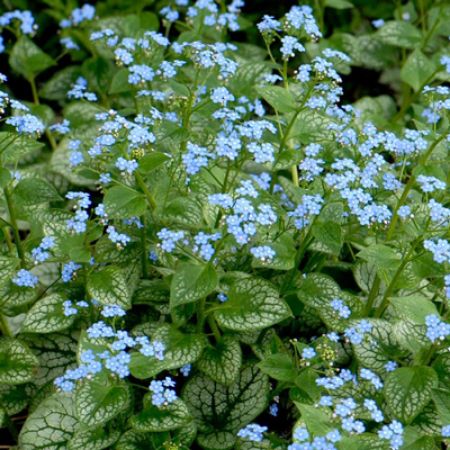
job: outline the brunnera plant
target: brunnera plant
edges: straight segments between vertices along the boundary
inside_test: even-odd
[[[8,74],[2,75],[0,148],[1,220],[0,289],[0,424],[8,430],[17,449],[286,449],[290,450],[441,449],[450,437],[450,394],[449,312],[450,286],[449,104],[450,56],[448,44],[450,7],[445,3],[420,1],[396,8],[389,17],[366,17],[354,35],[337,29],[324,38],[325,9],[350,10],[355,6],[347,0],[334,0],[290,7],[280,19],[265,14],[254,23],[241,13],[244,1],[180,0],[159,3],[154,12],[137,5],[138,13],[111,14],[105,4],[80,6],[55,0],[47,0],[46,14],[59,23],[59,43],[47,54],[33,40],[38,27],[30,10],[7,10],[0,17],[0,49],[9,62]],[[350,104],[343,99],[342,79],[354,66],[379,69],[396,96],[363,97]],[[22,77],[32,92],[32,102],[17,100],[8,79]],[[261,34],[260,46],[232,39],[237,30]]]

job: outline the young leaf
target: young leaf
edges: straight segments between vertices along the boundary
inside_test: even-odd
[[[29,415],[21,430],[19,437],[19,446],[21,450],[61,450],[67,448],[67,443],[71,439],[78,424],[74,411],[74,405],[72,397],[68,395],[58,393],[47,398],[40,404],[36,410]]]
[[[436,69],[435,64],[425,55],[419,49],[415,49],[408,57],[400,72],[401,79],[413,88],[417,92],[427,83],[432,81],[430,78]]]
[[[29,80],[34,79],[37,75],[55,64],[54,60],[37,46],[26,36],[21,36],[13,47],[10,55],[9,62],[13,70],[22,75]]]
[[[11,384],[20,384],[32,380],[39,363],[36,357],[24,343],[16,339],[10,338],[0,338],[0,383]]]
[[[63,304],[66,299],[59,294],[55,293],[38,300],[28,312],[22,324],[22,332],[35,333],[49,333],[62,330],[71,326],[74,320],[74,316],[65,317],[63,310]]]
[[[123,186],[115,186],[109,189],[108,189],[104,197],[105,212],[112,218],[119,218],[136,216],[140,216],[146,211],[146,202],[144,196],[140,193],[130,188]]]
[[[289,382],[293,382],[298,374],[297,370],[294,365],[292,358],[287,354],[279,353],[275,353],[277,354],[270,355],[264,358],[258,365],[261,370],[272,378],[279,381]]]
[[[280,298],[277,290],[268,282],[262,279],[248,277],[241,279],[235,281],[228,295],[228,300],[219,307],[215,312],[215,316],[218,323],[225,328],[236,331],[251,331],[260,330],[280,322],[291,315],[288,305]]]
[[[191,419],[189,411],[185,403],[180,399],[175,400],[173,403],[159,407],[153,406],[151,402],[151,394],[147,394],[144,400],[146,404],[143,410],[129,420],[133,429],[139,432],[156,432],[169,431],[177,429],[187,425]]]
[[[264,86],[257,89],[258,94],[277,111],[281,113],[287,113],[295,111],[296,106],[293,95],[288,90],[278,86]]]
[[[90,274],[87,283],[87,290],[90,296],[104,305],[117,305],[128,310],[131,304],[131,300],[124,272],[119,268],[114,266],[110,266]]]
[[[139,160],[139,164],[140,170],[146,173],[150,172],[154,170],[163,164],[171,158],[164,153],[160,152],[151,152]]]
[[[205,297],[211,293],[216,288],[218,280],[216,272],[212,264],[201,265],[197,265],[189,263],[185,263],[178,268],[172,279],[170,293],[170,302],[171,308],[184,304],[193,302]]]
[[[229,385],[235,381],[239,373],[242,362],[242,353],[239,341],[232,337],[228,336],[223,336],[225,337],[213,347],[206,347],[200,359],[197,363],[197,368],[210,377],[212,380],[225,385]]]
[[[84,380],[75,393],[75,412],[79,421],[90,427],[102,424],[110,420],[126,409],[130,401],[129,389],[125,383],[118,379],[113,380],[101,374],[94,378]]]
[[[412,367],[404,367],[397,369],[389,374],[386,379],[384,389],[384,393],[387,404],[395,416],[405,423],[410,423],[422,410],[429,402],[434,388],[436,388],[438,383],[438,378],[436,373],[432,368],[424,366],[416,366]]]

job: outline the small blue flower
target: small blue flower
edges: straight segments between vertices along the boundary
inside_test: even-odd
[[[239,430],[237,434],[237,436],[241,438],[246,439],[252,442],[262,442],[263,438],[263,433],[267,431],[269,427],[265,426],[261,426],[257,424],[250,424],[245,427]]]
[[[23,287],[27,287],[34,288],[38,284],[39,280],[37,276],[33,274],[29,271],[25,269],[20,269],[16,274],[16,276],[12,278],[12,282],[18,286]]]
[[[102,308],[101,315],[108,318],[115,317],[122,317],[126,315],[126,311],[120,307],[116,305],[107,305]]]
[[[302,357],[303,358],[308,360],[313,358],[316,356],[316,352],[313,348],[309,347],[305,347],[307,348],[304,348],[301,355]]]

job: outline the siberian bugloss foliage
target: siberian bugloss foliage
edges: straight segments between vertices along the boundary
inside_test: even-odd
[[[271,1],[247,13],[243,0],[106,1],[78,6],[74,1],[46,0],[41,3],[8,1],[0,16],[1,39],[0,217],[2,237],[0,249],[0,425],[4,428],[0,444],[23,450],[253,449],[318,450],[438,450],[450,443],[450,161],[449,157],[450,5],[444,1],[394,2],[331,0],[293,6]]]

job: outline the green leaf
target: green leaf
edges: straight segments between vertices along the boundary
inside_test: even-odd
[[[66,450],[68,441],[72,438],[74,432],[78,425],[78,422],[75,416],[73,399],[70,395],[58,393],[46,398],[33,413],[29,415],[21,430],[19,437],[19,446],[21,450]]]
[[[36,297],[36,293],[34,289],[24,287],[20,287],[10,281],[9,281],[4,284],[0,284],[0,309],[7,315],[15,315],[16,311],[21,309],[24,306],[34,301]]]
[[[200,447],[209,450],[229,450],[235,448],[236,438],[236,433],[234,433],[223,431],[216,431],[214,432],[206,433],[202,433],[198,435],[197,439]]]
[[[160,361],[153,357],[145,356],[139,353],[132,353],[131,357],[130,368],[131,374],[137,378],[144,379],[152,377],[164,370],[168,370],[175,369],[194,362],[199,358],[206,344],[206,340],[203,334],[191,334],[183,333],[174,326],[166,325],[162,325],[153,332],[151,336],[152,340],[160,341],[165,345],[164,360]]]
[[[316,249],[330,254],[338,256],[340,252],[342,245],[343,241],[342,234],[342,227],[340,224],[333,222],[318,222],[313,225],[312,229],[312,233],[314,237],[321,245]]]
[[[38,360],[36,357],[24,343],[16,339],[10,338],[0,338],[0,383],[11,384],[20,384],[32,380],[38,365]]]
[[[18,196],[21,202],[25,205],[33,205],[53,201],[61,200],[60,196],[54,187],[45,180],[38,178],[25,178],[25,179],[20,180],[13,193]]]
[[[151,394],[146,394],[146,398],[144,398],[145,407],[142,411],[130,419],[130,423],[133,429],[139,432],[158,432],[174,430],[187,425],[191,419],[189,411],[185,403],[180,399],[175,400],[173,403],[159,407],[152,405],[151,400]]]
[[[52,381],[57,377],[62,375],[67,369],[72,368],[76,365],[76,355],[78,344],[78,334],[71,335],[58,333],[40,335],[36,334],[25,336],[24,340],[39,360],[39,368],[33,377],[33,383],[38,386],[42,386]]]
[[[415,49],[408,57],[400,72],[401,79],[413,88],[416,93],[426,84],[432,81],[430,77],[432,76],[436,69],[435,64],[418,49]]]
[[[100,427],[92,429],[76,431],[72,438],[68,443],[67,450],[100,450],[112,448],[113,444],[118,440],[121,434],[121,430],[107,430],[103,427]]]
[[[87,290],[90,296],[104,305],[117,305],[127,310],[131,305],[131,298],[124,272],[124,271],[117,267],[113,266],[110,266],[89,274],[87,284]]]
[[[268,281],[261,279],[249,277],[235,280],[228,295],[228,300],[216,309],[214,314],[218,323],[223,327],[236,331],[251,331],[260,330],[280,322],[290,316],[291,312],[287,304],[280,298],[277,290]]]
[[[286,89],[278,86],[266,86],[257,88],[257,93],[268,103],[277,111],[282,113],[286,113],[295,111],[296,107],[293,94]]]
[[[210,377],[212,380],[225,385],[229,385],[235,381],[239,373],[242,363],[242,353],[239,341],[232,337],[228,336],[224,336],[214,347],[209,346],[205,348],[200,359],[197,363],[197,368]]]
[[[178,268],[172,279],[170,291],[170,302],[171,308],[196,301],[209,295],[217,286],[218,280],[216,272],[212,264],[200,265],[185,263]]]
[[[376,267],[377,273],[384,282],[388,284],[400,263],[401,257],[393,248],[383,244],[375,244],[367,247],[359,252],[357,256]]]
[[[300,410],[301,414],[301,419],[305,424],[309,432],[315,436],[322,436],[326,434],[334,428],[332,421],[331,415],[325,410],[311,405],[303,404],[295,402],[296,406]]]
[[[330,7],[336,9],[346,9],[353,8],[354,6],[350,1],[344,0],[325,0],[325,6]]]
[[[169,202],[165,208],[162,214],[163,219],[169,223],[180,226],[185,226],[197,228],[201,227],[204,221],[203,216],[203,206],[193,195],[190,197],[178,197]]]
[[[428,315],[439,315],[435,305],[433,304],[431,300],[419,294],[415,294],[407,297],[396,297],[390,298],[390,303],[393,307],[396,313],[397,317],[407,320],[416,324],[425,325],[425,317]]]
[[[27,405],[29,401],[30,393],[31,389],[29,384],[12,385],[0,384],[0,403],[1,407],[5,410],[7,414],[11,416],[16,414],[23,410]]]
[[[105,206],[105,210],[108,215],[113,218],[119,218],[136,216],[140,216],[146,211],[146,202],[144,196],[140,193],[130,188],[123,186],[115,186],[107,190],[103,201]]]
[[[124,433],[120,438],[116,446],[117,449],[124,450],[146,450],[154,448],[152,440],[154,434],[146,433],[138,433],[133,430],[129,430]]]
[[[389,374],[386,379],[384,389],[385,399],[392,413],[404,423],[410,423],[422,410],[429,402],[434,388],[436,388],[438,383],[438,378],[436,373],[432,368],[424,366],[417,366],[413,367],[405,367],[397,369]]]
[[[205,375],[194,375],[186,384],[183,393],[183,398],[186,402],[192,414],[198,423],[201,433],[198,438],[200,444],[207,448],[229,448],[233,446],[237,431],[257,417],[267,407],[269,387],[267,376],[254,366],[243,368],[234,384],[227,386],[214,382]]]
[[[67,93],[70,89],[72,85],[80,74],[80,68],[77,66],[69,66],[59,71],[54,75],[45,83],[44,83],[39,92],[40,97],[49,100],[53,100],[62,101],[67,98]]]
[[[49,333],[62,330],[71,326],[74,320],[73,316],[68,317],[64,315],[64,309],[63,304],[66,299],[60,295],[55,293],[47,296],[39,300],[33,306],[27,314],[22,325],[22,332],[37,333]]]
[[[377,32],[375,36],[384,43],[393,46],[405,48],[415,48],[420,42],[422,37],[420,32],[413,24],[403,21],[388,21]]]
[[[26,36],[21,36],[13,47],[10,55],[9,62],[13,70],[22,75],[29,80],[34,79],[37,75],[55,64],[54,60],[37,46]]]
[[[75,392],[75,413],[80,422],[91,427],[103,424],[119,414],[128,407],[130,400],[129,390],[125,382],[119,379],[112,379],[103,374],[101,374],[92,379],[84,380]]]
[[[450,391],[446,389],[434,389],[432,394],[432,398],[435,405],[440,419],[443,424],[450,424]]]
[[[262,371],[271,377],[279,381],[289,382],[293,382],[297,376],[298,372],[294,365],[292,358],[288,354],[282,353],[277,353],[266,357],[259,363],[257,365]]]
[[[0,255],[0,283],[3,283],[11,279],[15,273],[19,262],[18,258],[8,256],[4,255]]]
[[[372,326],[370,333],[366,333],[361,344],[353,345],[354,352],[356,357],[364,367],[380,372],[384,372],[384,367],[387,362],[391,360],[389,352],[390,349],[396,349],[397,345],[391,324],[387,321],[379,319],[371,319],[370,322]]]
[[[129,72],[127,68],[121,68],[116,72],[111,81],[108,93],[112,95],[117,94],[121,94],[129,92],[131,87],[128,81]]]
[[[170,157],[164,153],[160,152],[153,152],[146,155],[139,160],[139,169],[145,173],[151,172],[150,171],[154,170],[165,163],[166,161],[170,160]]]
[[[306,277],[302,278],[297,294],[298,298],[306,305],[319,309],[329,304],[331,300],[342,297],[342,292],[338,284],[330,277],[321,273],[313,273],[306,274]]]

